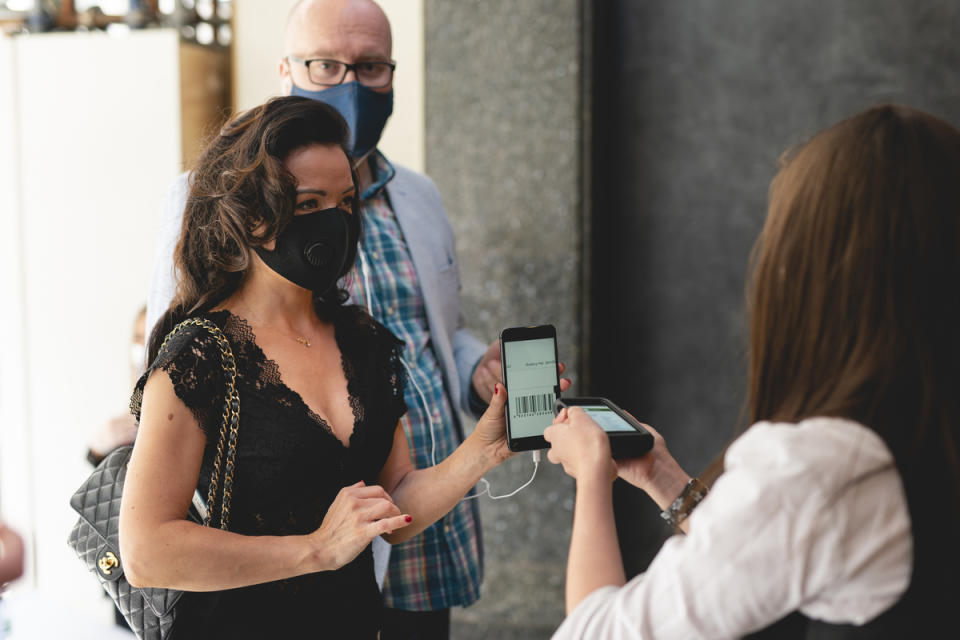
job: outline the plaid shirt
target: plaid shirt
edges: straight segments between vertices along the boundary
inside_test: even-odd
[[[386,159],[376,151],[376,181],[360,195],[365,224],[362,249],[366,259],[370,292],[365,291],[364,276],[357,267],[345,281],[353,301],[369,301],[373,316],[407,344],[404,353],[408,377],[405,398],[409,410],[402,420],[412,460],[417,468],[427,467],[446,458],[460,444],[454,425],[454,410],[444,387],[442,372],[431,343],[426,311],[417,276],[402,232],[383,188],[396,172]],[[482,574],[477,514],[470,500],[459,504],[449,513],[413,539],[393,546],[383,591],[386,607],[416,611],[444,610],[454,606],[468,606],[479,598]]]

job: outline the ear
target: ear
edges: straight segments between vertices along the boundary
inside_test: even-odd
[[[267,222],[262,218],[258,218],[247,221],[247,227],[248,233],[253,237],[258,239],[263,237],[267,230]]]
[[[278,73],[280,78],[281,88],[281,95],[286,96],[290,95],[292,90],[292,80],[289,63],[285,56],[279,61],[278,68]]]

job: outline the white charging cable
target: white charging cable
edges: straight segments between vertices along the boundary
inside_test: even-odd
[[[434,430],[434,423],[429,404],[427,402],[425,394],[417,382],[409,365],[401,355],[400,361],[407,372],[408,378],[413,385],[419,397],[428,421],[431,444],[431,454],[430,458],[432,466],[436,466],[436,440]],[[372,306],[373,296],[373,291],[370,284],[370,279],[368,266],[363,248],[359,245],[358,252],[362,274],[364,294],[367,309],[370,316],[374,317]]]
[[[430,449],[431,453],[430,458],[432,466],[437,466],[436,453],[436,442],[433,417],[425,395],[417,382],[409,365],[401,356],[400,361],[407,372],[408,378],[413,385],[419,397],[428,421],[431,444]],[[487,494],[493,500],[512,497],[532,483],[536,476],[538,470],[541,454],[540,450],[532,450],[532,457],[534,468],[530,479],[525,483],[510,493],[502,495],[493,495],[490,490],[490,483],[484,478],[480,478],[479,482],[484,484],[484,490],[475,494],[462,498],[461,501],[471,500]],[[365,302],[369,315],[374,318],[372,306],[373,291],[370,285],[369,269],[362,244],[358,248],[358,253],[362,275]]]
[[[413,385],[420,399],[422,405],[427,415],[431,442],[430,455],[431,463],[432,467],[437,465],[436,454],[436,441],[434,433],[434,424],[425,395],[414,377],[411,368],[401,356],[400,361],[406,370],[410,381]]]
[[[486,494],[489,498],[494,500],[508,498],[513,496],[531,484],[534,480],[538,470],[541,454],[541,450],[532,450],[532,458],[534,465],[533,473],[528,481],[510,493],[502,495],[495,495],[491,493],[491,488],[490,483],[484,478],[479,479],[485,486],[484,490],[471,496],[464,497],[461,501],[474,499]]]

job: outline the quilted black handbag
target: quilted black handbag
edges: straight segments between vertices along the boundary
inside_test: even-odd
[[[110,453],[96,468],[71,498],[70,505],[80,516],[67,541],[113,600],[132,629],[141,640],[166,640],[172,631],[183,592],[171,589],[134,587],[126,580],[120,555],[118,528],[120,504],[127,467],[133,446],[124,446]],[[239,413],[239,399],[236,389],[236,365],[228,340],[217,326],[203,318],[191,318],[179,324],[166,336],[161,350],[174,335],[188,325],[201,326],[214,335],[221,353],[221,362],[227,382],[221,429],[206,502],[196,490],[188,518],[209,527],[222,469],[223,480],[219,528],[227,530],[235,466]],[[225,454],[226,464],[222,465]]]

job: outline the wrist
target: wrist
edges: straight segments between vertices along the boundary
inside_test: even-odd
[[[302,537],[302,549],[299,551],[302,559],[302,564],[307,570],[303,573],[312,573],[322,571],[329,571],[337,568],[329,551],[329,546],[321,537],[321,531],[318,530],[313,533]]]
[[[667,509],[682,492],[691,478],[670,455],[666,458],[658,461],[645,489],[661,510]]]
[[[437,465],[447,467],[447,473],[453,473],[455,477],[460,478],[472,486],[478,482],[488,472],[499,465],[502,461],[498,457],[494,449],[481,435],[478,427],[468,436],[452,454]]]
[[[693,478],[688,481],[679,495],[660,515],[674,529],[685,529],[684,522],[694,509],[707,494],[709,488],[698,478]]]
[[[577,473],[576,479],[577,487],[598,488],[607,487],[612,493],[612,485],[617,476],[615,465],[606,466],[602,462],[590,466],[586,469]]]

